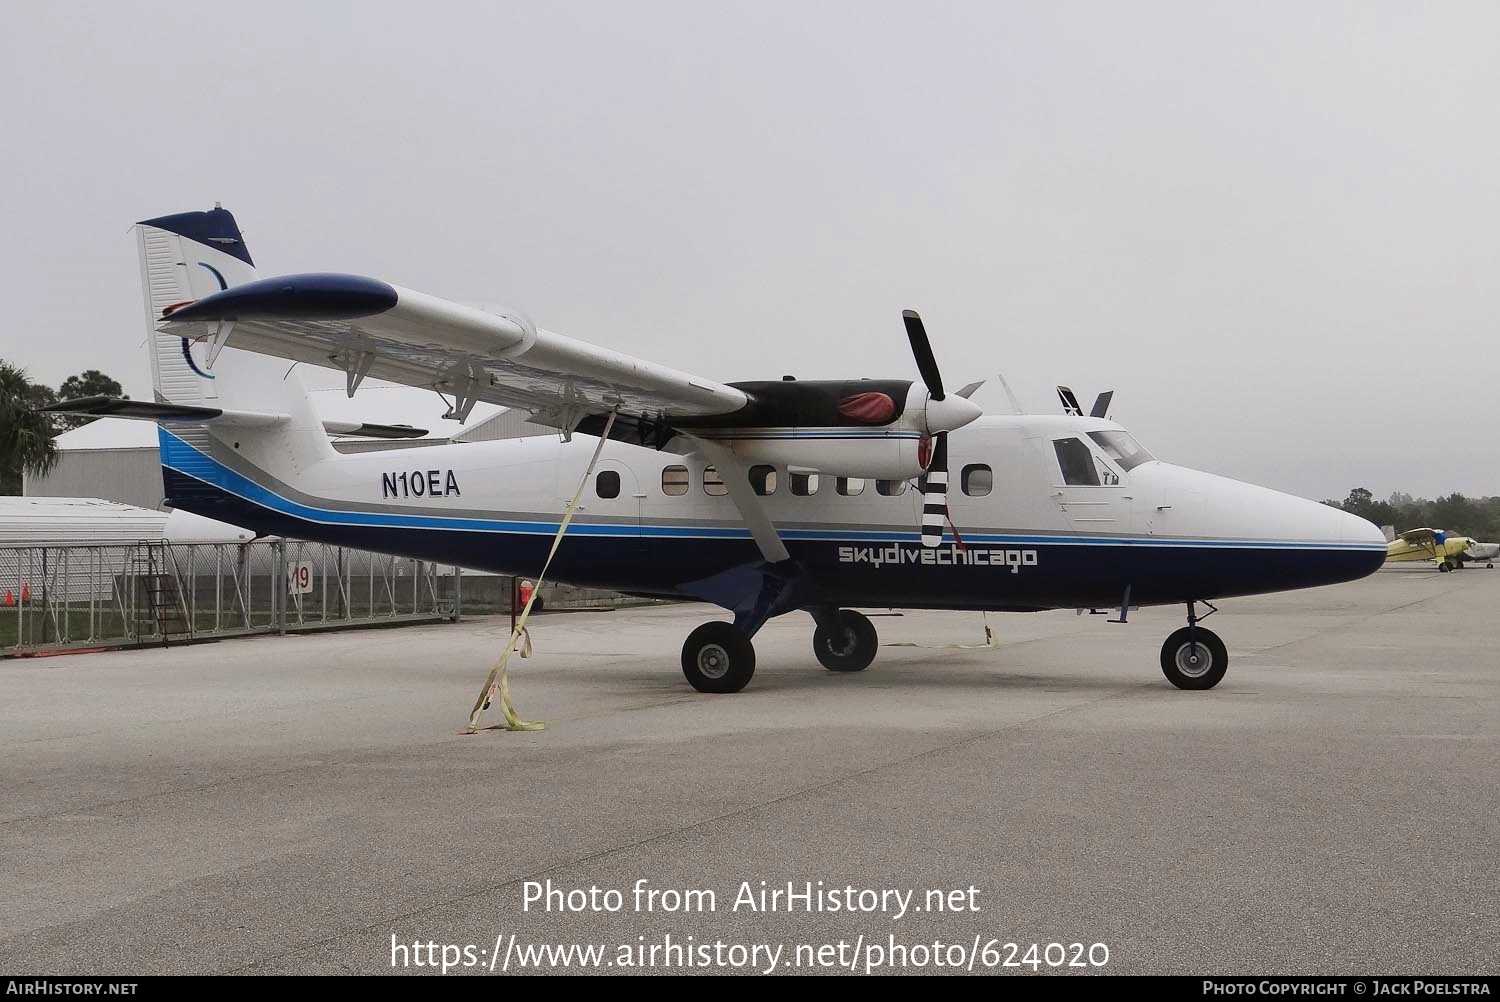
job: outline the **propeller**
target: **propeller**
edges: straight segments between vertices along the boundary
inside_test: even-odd
[[[917,367],[928,392],[925,420],[927,433],[931,438],[931,456],[922,484],[924,499],[922,521],[922,545],[930,548],[939,546],[942,542],[944,522],[947,517],[948,457],[948,432],[968,424],[983,412],[968,399],[983,381],[967,385],[952,396],[945,393],[942,378],[924,325],[919,314],[911,310],[903,310],[903,319]]]
[[[1058,386],[1057,391],[1063,406],[1064,415],[1073,416],[1083,416],[1083,411],[1079,402],[1073,391],[1067,386]],[[1107,417],[1107,413],[1114,394],[1114,390],[1106,390],[1097,396],[1088,416],[1095,418],[1102,418]]]
[[[911,346],[919,372],[928,390],[930,399],[934,401],[943,401],[945,397],[941,376],[923,323],[918,313],[912,310],[903,310],[903,319]]]

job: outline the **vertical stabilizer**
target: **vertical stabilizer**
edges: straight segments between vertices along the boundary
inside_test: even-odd
[[[136,227],[154,394],[158,403],[216,407],[226,410],[288,414],[291,419],[265,428],[220,429],[212,422],[174,421],[160,429],[169,503],[195,511],[193,496],[201,492],[191,480],[217,480],[219,467],[232,468],[257,481],[285,480],[312,464],[336,455],[294,366],[284,360],[235,349],[232,340],[210,362],[208,346],[157,328],[164,311],[257,279],[253,260],[232,213],[216,205],[212,210],[180,213],[144,220]]]

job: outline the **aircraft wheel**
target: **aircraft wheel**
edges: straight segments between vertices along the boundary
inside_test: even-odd
[[[1453,569],[1452,565],[1447,561],[1441,561],[1438,566],[1439,573],[1448,573]]]
[[[1225,675],[1228,665],[1227,648],[1216,634],[1202,627],[1193,628],[1183,627],[1173,632],[1163,644],[1160,661],[1164,675],[1175,687],[1187,690],[1205,690],[1213,688]],[[1196,631],[1196,644],[1193,636]]]
[[[1489,569],[1493,569],[1494,565],[1493,562],[1487,562],[1486,566],[1488,570]]]
[[[682,652],[682,667],[684,675],[693,688],[704,693],[726,694],[741,691],[752,678],[757,663],[751,639],[731,623],[709,622],[695,629],[685,641]]]
[[[854,672],[864,670],[873,662],[878,651],[878,636],[876,628],[867,616],[852,610],[841,610],[836,613],[834,627],[828,630],[821,622],[816,627],[813,640],[814,653],[823,667],[836,672]]]

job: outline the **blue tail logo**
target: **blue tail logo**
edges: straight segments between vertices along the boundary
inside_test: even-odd
[[[212,380],[216,378],[214,375],[198,367],[191,355],[190,348],[191,343],[184,338],[181,349],[184,359],[191,370],[202,378]],[[211,265],[204,262],[198,262],[200,266],[208,270],[214,277],[218,283],[221,291],[228,289],[227,283],[221,272]]]

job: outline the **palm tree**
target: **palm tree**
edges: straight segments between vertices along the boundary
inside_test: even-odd
[[[47,473],[57,462],[57,452],[54,440],[55,429],[48,416],[33,409],[37,401],[43,397],[21,368],[0,359],[0,494],[19,494],[22,486],[21,475],[23,471],[34,476]]]

